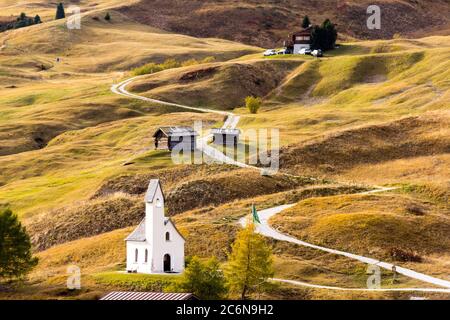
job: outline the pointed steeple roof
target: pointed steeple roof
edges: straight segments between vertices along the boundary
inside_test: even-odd
[[[138,242],[146,241],[146,219],[144,218],[141,222],[129,236],[124,241],[140,241]],[[161,192],[164,199],[164,196],[159,179],[151,179],[145,197],[145,202],[149,203],[153,203],[155,200],[155,196],[159,188]],[[164,217],[164,225],[171,224],[179,235],[180,235],[183,240],[185,240],[173,222],[170,218]]]
[[[162,195],[163,194],[163,199],[164,197],[160,183],[160,180],[158,179],[151,179],[145,197],[145,202],[148,203],[153,203],[155,196],[156,193],[158,189],[158,186],[161,190]]]

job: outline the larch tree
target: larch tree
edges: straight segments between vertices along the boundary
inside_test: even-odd
[[[245,100],[246,107],[249,111],[250,113],[255,114],[257,113],[260,108],[262,104],[262,100],[260,97],[248,96]]]
[[[227,265],[225,270],[225,274],[230,291],[239,294],[242,300],[246,300],[248,293],[258,291],[274,273],[273,268],[273,261],[271,249],[262,235],[255,233],[255,224],[249,223],[246,228],[242,229],[237,235],[235,242],[232,246],[232,250],[229,256]]]

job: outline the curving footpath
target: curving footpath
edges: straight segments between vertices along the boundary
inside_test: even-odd
[[[111,87],[111,91],[116,94],[148,102],[175,107],[187,110],[205,113],[212,113],[227,116],[222,128],[235,129],[239,123],[240,117],[229,112],[211,109],[199,108],[178,104],[145,97],[131,93],[125,89],[127,86],[134,81],[142,77],[143,76],[137,76],[116,84]],[[224,163],[234,165],[245,168],[252,168],[259,169],[237,161],[227,156],[215,148],[211,147],[207,142],[212,138],[212,134],[197,138],[197,147],[206,155],[220,163]]]
[[[346,257],[366,264],[379,266],[381,268],[391,271],[394,265],[390,263],[385,262],[375,259],[342,251],[320,246],[308,243],[282,233],[272,228],[269,224],[270,218],[287,209],[291,208],[296,204],[288,204],[260,211],[258,214],[261,222],[261,224],[256,224],[256,232],[268,237],[281,241],[285,241],[306,247]],[[396,266],[396,272],[408,277],[442,287],[447,288],[448,289],[432,289],[441,292],[450,293],[450,281],[440,279],[402,267]],[[370,191],[372,193],[387,191],[392,190],[391,188],[381,188],[381,189]],[[246,226],[249,216],[243,218],[239,221],[242,226]],[[429,289],[416,289],[418,291],[431,290]],[[375,291],[380,289],[369,289]],[[367,192],[359,194],[367,194]],[[407,290],[411,291],[412,289]]]
[[[219,110],[200,108],[192,107],[184,105],[173,103],[163,101],[155,99],[145,97],[134,94],[127,91],[126,88],[129,84],[144,76],[137,76],[128,79],[112,86],[111,91],[116,94],[141,100],[154,103],[181,108],[184,109],[206,113],[213,113],[227,116],[230,118],[237,117],[233,113]],[[226,126],[228,126],[234,121],[230,119],[227,119]]]
[[[368,264],[375,265],[388,270],[392,270],[393,264],[392,264],[375,259],[342,251],[311,244],[281,233],[270,227],[268,222],[270,218],[286,209],[293,207],[296,204],[288,204],[260,211],[259,214],[261,224],[257,224],[256,231],[263,235],[277,240],[284,241],[307,247],[342,256]],[[396,272],[405,276],[447,289],[429,288],[407,288],[375,289],[345,288],[325,286],[310,284],[300,281],[281,279],[270,279],[274,281],[288,283],[301,286],[323,289],[351,291],[404,291],[427,292],[437,292],[450,293],[450,282],[408,269],[402,267],[396,266]],[[137,76],[116,84],[111,87],[111,91],[116,94],[153,103],[180,108],[188,110],[206,113],[213,113],[228,116],[221,128],[226,128],[235,129],[241,118],[229,112],[211,109],[192,107],[145,97],[131,93],[126,90],[126,86],[142,76]],[[208,145],[208,141],[212,135],[207,135],[198,139],[198,148],[207,155],[220,162],[253,169],[261,170],[262,169],[238,162],[228,157],[218,150]],[[376,187],[374,190],[357,194],[370,194],[393,190],[397,188]],[[244,217],[238,222],[244,227],[247,222],[249,217]]]
[[[410,292],[433,293],[450,293],[450,289],[426,288],[381,288],[377,289],[361,288],[346,288],[333,286],[317,285],[312,284],[296,280],[291,280],[275,278],[272,278],[271,281],[285,283],[293,285],[311,288],[317,289],[321,289],[341,291],[345,291],[368,292]]]

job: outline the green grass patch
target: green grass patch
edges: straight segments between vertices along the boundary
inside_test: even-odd
[[[172,163],[171,154],[169,151],[165,150],[153,150],[139,156],[131,161],[138,164],[145,164],[147,163],[154,167],[159,167],[159,166],[163,167],[170,166]]]
[[[136,290],[147,291],[153,291],[158,292],[163,291],[167,288],[175,283],[181,279],[181,275],[159,275],[137,274],[127,273],[111,272],[103,273],[95,274],[92,276],[97,283],[110,286],[123,288],[129,290],[138,291]]]
[[[412,194],[426,200],[431,201],[437,204],[441,204],[448,205],[449,198],[450,192],[446,186],[434,184],[400,184],[400,190],[405,193]]]

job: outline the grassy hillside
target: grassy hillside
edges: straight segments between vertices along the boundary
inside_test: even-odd
[[[111,0],[98,1],[86,0],[76,1],[64,0],[66,10],[72,5],[80,6],[83,14],[94,13],[102,20],[106,11],[120,13],[136,21],[164,30],[203,38],[207,37],[222,38],[263,47],[281,45],[289,32],[286,30],[295,30],[299,28],[304,15],[308,15],[316,25],[322,23],[326,18],[330,18],[338,24],[340,33],[346,38],[379,39],[391,38],[396,34],[416,37],[431,34],[448,35],[450,28],[448,14],[448,2],[444,0],[432,0],[425,3],[418,1],[386,0],[378,1],[383,13],[383,26],[381,30],[368,30],[366,24],[366,8],[374,2],[366,0],[351,0],[331,2],[327,0],[306,0],[300,1],[290,0],[279,2],[268,1],[234,0],[225,1],[213,0],[204,1],[194,0],[188,2],[152,0],[129,0],[125,1]],[[45,0],[27,1],[2,0],[0,4],[2,8],[1,18],[26,12],[29,16],[39,14],[44,22],[53,21],[56,10],[56,4]]]
[[[30,54],[39,54],[44,59],[49,57],[52,64],[52,71],[98,72],[103,71],[125,70],[149,62],[160,62],[169,57],[184,60],[201,57],[214,56],[219,60],[228,59],[259,50],[255,47],[247,46],[234,42],[218,39],[200,39],[171,33],[158,29],[145,26],[127,18],[116,12],[111,12],[112,17],[111,21],[105,21],[100,13],[89,11],[81,18],[81,29],[69,29],[65,26],[66,20],[60,20],[11,31],[1,36],[7,40],[3,53],[18,53],[28,60]],[[62,62],[57,66],[55,60],[56,56],[62,57]],[[123,52],[134,52],[124,60]]]
[[[445,189],[448,178],[448,108],[450,99],[448,76],[448,64],[449,50],[441,36],[417,40],[410,50],[389,53],[372,53],[382,46],[384,51],[390,52],[398,43],[392,41],[372,43],[364,42],[336,50],[331,57],[304,63],[285,78],[284,82],[265,99],[265,108],[256,115],[251,115],[244,109],[237,110],[242,114],[241,123],[242,128],[269,127],[279,128],[284,146],[281,158],[282,170],[290,168],[294,173],[318,175],[334,179],[370,183],[401,183],[426,185],[432,188]],[[416,44],[422,44],[422,49],[417,51]]]
[[[124,17],[118,13],[112,13],[113,18],[110,22],[93,20],[97,14],[89,12],[83,16],[81,30],[69,30],[64,25],[65,21],[61,20],[12,31],[0,35],[0,41],[5,41],[6,45],[0,52],[0,102],[2,106],[0,113],[0,155],[4,155],[41,148],[53,138],[66,131],[80,129],[111,121],[144,115],[150,111],[167,112],[167,108],[149,109],[141,103],[120,98],[109,91],[109,87],[124,76],[122,72],[149,62],[159,62],[169,57],[182,61],[194,57],[213,57],[220,61],[257,51],[256,48],[218,39],[199,39],[170,33],[141,25]],[[127,52],[134,52],[131,56]]]
[[[24,286],[17,286],[0,297],[95,298],[112,289],[162,290],[174,279],[118,273],[124,268],[124,238],[144,215],[142,199],[150,178],[161,178],[169,211],[186,240],[186,255],[216,256],[223,262],[238,229],[238,219],[248,213],[252,202],[260,209],[282,204],[297,203],[296,207],[275,217],[272,222],[283,231],[315,243],[389,259],[407,257],[401,264],[445,279],[449,247],[448,205],[449,153],[450,49],[447,36],[407,39],[347,42],[321,59],[299,56],[262,57],[260,47],[280,38],[301,19],[306,7],[314,8],[313,19],[320,20],[337,9],[328,2],[292,1],[273,3],[199,1],[152,3],[160,5],[158,12],[146,1],[77,1],[83,9],[82,30],[66,30],[63,21],[53,21],[54,3],[39,1],[0,1],[2,14],[39,13],[46,23],[0,34],[0,207],[12,207],[30,232],[40,262]],[[160,63],[170,57],[180,62],[214,56],[216,61],[166,70],[143,77],[127,87],[136,93],[187,105],[230,110],[240,115],[239,129],[279,128],[281,136],[281,171],[297,175],[261,176],[258,171],[218,165],[174,165],[168,151],[154,151],[152,135],[159,126],[190,125],[196,120],[203,120],[205,129],[222,124],[224,116],[190,112],[115,95],[109,90],[112,84],[132,76],[132,69],[147,63]],[[270,240],[275,254],[276,276],[327,285],[365,287],[367,266],[315,250]],[[262,296],[269,298],[408,298],[409,295],[334,293],[273,284]],[[64,288],[68,264],[76,264],[82,268],[84,290],[73,295]],[[413,17],[422,4],[390,0],[382,1],[414,18],[416,28],[424,22]],[[348,1],[338,20],[357,21],[365,1]],[[365,191],[375,184],[394,185],[399,189],[386,195],[359,196],[347,194]],[[258,114],[251,114],[241,106],[247,95],[263,96],[264,102]],[[425,7],[424,17],[443,8],[445,2],[437,0]],[[430,29],[443,24],[448,18],[439,14],[429,21]],[[171,32],[236,39],[259,47],[216,38],[200,38]],[[399,286],[424,286],[401,276]],[[347,35],[369,36],[349,28]],[[113,18],[109,22],[102,19],[107,11]],[[388,273],[382,285],[390,286]],[[407,22],[400,31],[410,32]],[[193,20],[185,24],[187,12]],[[260,28],[263,16],[268,25]],[[209,25],[208,34],[199,31]]]
[[[336,174],[354,166],[365,164],[373,164],[393,160],[445,154],[450,152],[450,144],[448,128],[450,127],[450,113],[446,111],[429,113],[415,117],[408,117],[392,122],[370,126],[365,126],[328,134],[322,138],[309,140],[298,146],[292,145],[283,149],[280,156],[281,166],[286,169],[291,168],[295,171],[300,171],[306,168],[316,168],[320,170],[332,172]]]
[[[142,95],[174,102],[181,101],[185,104],[195,106],[222,109],[232,109],[244,105],[244,101],[247,96],[264,96],[276,88],[286,76],[303,61],[293,60],[276,60],[272,61],[256,60],[257,61],[215,63],[165,71],[142,78],[130,85],[129,89]]]
[[[366,25],[367,16],[366,11],[368,6],[375,3],[368,0],[348,0],[344,1],[312,0],[259,1],[239,0],[221,1],[217,0],[180,2],[172,0],[168,1],[141,0],[119,9],[126,15],[140,20],[149,25],[180,33],[201,37],[218,37],[265,47],[281,46],[289,32],[299,29],[304,15],[308,15],[314,24],[320,24],[328,17],[338,24],[340,33],[347,37],[354,37],[366,39],[389,38],[396,34],[411,35],[418,36],[435,32],[448,34],[449,27],[448,2],[444,0],[436,0],[424,2],[418,1],[384,0],[376,2],[381,8],[383,18],[381,30],[369,30]]]
[[[2,0],[0,4],[2,8],[2,16],[17,15],[17,12],[26,12],[29,16],[33,16],[37,14],[41,16],[43,22],[47,22],[54,19],[56,11],[56,3],[46,0],[36,0],[32,2],[25,0]],[[116,0],[104,0],[100,2],[96,2],[91,0],[75,0],[73,1],[63,1],[63,2],[67,10],[72,5],[78,6],[84,9],[82,12],[88,11],[99,12],[116,7],[124,1]],[[135,3],[138,1],[128,0],[129,5]]]
[[[66,268],[68,264],[74,264],[80,267],[83,273],[83,290],[77,293],[76,298],[95,298],[112,289],[133,290],[162,290],[177,278],[139,275],[129,275],[116,272],[123,269],[125,247],[122,239],[133,229],[126,228],[82,239],[55,246],[38,254],[41,262],[29,277],[33,284],[27,288],[18,289],[14,296],[28,296],[32,294],[44,298],[73,298],[64,290]],[[253,202],[261,209],[275,205],[296,201],[322,203],[320,199],[310,198],[339,193],[357,192],[357,189],[335,186],[317,186],[235,202],[213,208],[189,211],[174,217],[175,222],[187,240],[187,254],[205,257],[216,255],[222,262],[238,228],[237,219],[248,213]],[[275,255],[276,276],[321,284],[352,287],[363,287],[365,282],[365,266],[350,260],[281,242],[271,242]],[[264,294],[273,299],[285,298],[286,290],[291,290],[290,298],[319,299],[327,298],[334,299],[342,297],[342,293],[300,289],[294,289],[284,285],[273,285]],[[400,276],[397,287],[421,285]],[[383,297],[375,295],[353,293],[352,297],[367,298]],[[385,273],[383,279],[383,286],[390,286],[390,273]]]
[[[311,243],[371,256],[401,264],[410,265],[413,269],[426,270],[434,272],[447,279],[445,262],[448,258],[450,239],[448,235],[450,226],[448,218],[450,211],[446,203],[434,203],[415,199],[409,195],[392,194],[386,195],[336,196],[323,199],[312,199],[301,201],[294,207],[273,218],[271,222],[281,230]]]
[[[105,13],[94,8],[83,15],[81,30],[69,30],[64,27],[64,21],[56,21],[0,34],[0,39],[6,43],[0,52],[1,67],[6,71],[0,73],[0,150],[2,169],[0,180],[1,206],[10,206],[21,215],[40,213],[43,208],[52,208],[63,205],[69,201],[86,199],[101,183],[103,179],[122,173],[171,166],[169,154],[151,153],[152,140],[151,134],[158,126],[179,124],[191,125],[194,119],[202,119],[212,124],[223,119],[212,115],[182,114],[161,115],[175,110],[169,108],[135,101],[114,95],[109,89],[112,84],[124,76],[121,71],[152,61],[158,62],[170,56],[183,60],[193,56],[213,56],[219,61],[255,51],[255,48],[219,39],[200,39],[174,34],[141,25],[124,17],[116,12],[111,12],[112,18],[110,22],[92,19]],[[128,160],[134,161],[134,165],[129,168],[121,165]],[[47,192],[50,187],[55,191],[51,194]]]
[[[103,180],[126,173],[137,173],[174,166],[169,152],[159,151],[155,152],[151,134],[160,126],[177,124],[191,125],[194,120],[219,120],[220,117],[201,114],[175,114],[164,116],[145,116],[92,127],[81,130],[71,131],[59,136],[50,142],[44,149],[0,157],[2,169],[0,193],[1,205],[11,207],[20,215],[32,215],[43,211],[41,210],[64,206],[74,201],[87,199],[92,196],[101,185]],[[134,164],[125,166],[124,164],[130,162]]]
[[[252,198],[259,195],[277,193],[284,190],[291,190],[313,183],[306,179],[297,179],[284,176],[264,177],[255,171],[243,170],[223,170],[213,167],[205,166],[192,168],[179,166],[172,169],[165,169],[153,170],[152,175],[144,174],[122,176],[110,180],[103,184],[93,197],[87,200],[73,202],[60,208],[48,212],[29,214],[26,225],[32,237],[32,241],[36,249],[41,250],[46,249],[54,245],[138,224],[143,218],[145,210],[142,200],[150,179],[163,177],[165,194],[167,203],[167,214],[172,216],[189,210],[201,208],[212,208],[223,203]],[[170,184],[170,177],[175,180]],[[200,192],[203,197],[197,197]]]

